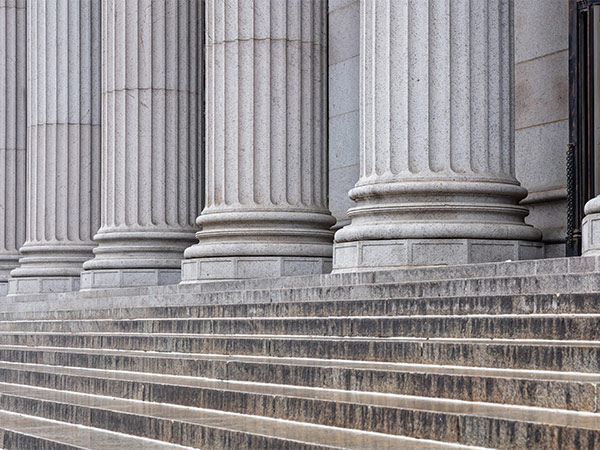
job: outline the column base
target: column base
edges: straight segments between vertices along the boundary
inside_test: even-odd
[[[164,285],[177,284],[181,281],[181,272],[180,268],[174,269],[165,268],[161,269],[140,269],[108,269],[86,270],[81,273],[81,290],[132,287]]]
[[[512,240],[443,239],[400,239],[398,240],[367,240],[334,244],[334,254],[333,273],[348,272],[360,270],[378,270],[417,266],[454,265],[516,260],[539,259],[543,257],[543,245],[539,242]]]
[[[8,280],[8,296],[17,295],[48,293],[56,293],[63,292],[78,291],[80,287],[80,281],[79,277],[21,277],[17,278],[12,278]]]
[[[316,275],[330,272],[332,267],[332,258],[310,257],[261,256],[249,257],[222,257],[189,259],[182,261],[182,284],[218,280],[231,280],[265,278],[310,275]]]
[[[2,297],[7,296],[8,292],[8,282],[6,281],[0,281],[0,297]]]

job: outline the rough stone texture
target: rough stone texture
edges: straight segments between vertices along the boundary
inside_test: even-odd
[[[514,177],[513,78],[513,1],[479,2],[458,1],[450,3],[441,1],[403,2],[366,0],[361,5],[361,178],[349,195],[358,205],[347,212],[353,223],[336,232],[333,270],[355,270],[359,268],[446,264],[534,258],[541,256],[540,232],[524,223],[528,210],[517,203],[527,194]]]
[[[94,239],[99,245],[94,250],[95,258],[85,264],[81,280],[82,288],[174,283],[179,282],[181,261],[184,249],[194,242],[195,219],[200,210],[201,200],[200,112],[202,77],[201,65],[203,9],[201,0],[185,2],[140,0],[127,2],[113,0],[102,2],[103,31],[102,36],[103,64],[103,81],[102,94],[103,116],[102,226]]]
[[[206,207],[196,221],[201,228],[197,235],[199,243],[186,250],[181,274],[184,283],[205,279],[244,278],[323,273],[331,262],[332,233],[328,228],[335,222],[327,208],[327,125],[326,120],[327,80],[327,3],[318,0],[278,2],[260,0],[238,2],[206,1],[207,52],[206,57],[207,90],[206,171]]]
[[[529,195],[522,203],[531,209],[526,221],[542,231],[545,257],[564,256],[566,228],[566,150],[568,138],[568,2],[563,0],[545,0],[542,8],[538,0],[515,0],[515,38],[516,130],[515,134],[516,174],[522,185],[528,189]]]
[[[8,277],[11,270],[18,266],[19,250],[25,241],[26,141],[26,0],[0,2],[0,295],[6,295]]]
[[[28,181],[27,196],[27,236],[21,252],[20,266],[12,271],[8,292],[15,294],[79,289],[79,273],[83,262],[92,257],[93,237],[99,226],[100,188],[100,0],[80,2],[40,0],[27,3],[27,66],[28,111],[27,162]]]

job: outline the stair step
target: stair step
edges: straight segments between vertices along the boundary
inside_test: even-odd
[[[543,370],[594,373],[600,372],[600,341],[575,341],[488,339],[458,339],[333,337],[249,335],[212,335],[97,333],[93,334],[12,332],[0,334],[0,345],[21,346],[132,350],[185,353],[197,353],[304,358],[314,358],[414,363],[436,365],[453,365],[507,369]]]
[[[47,419],[3,411],[0,411],[0,447],[7,450],[17,449],[58,450],[84,449],[107,450],[121,448],[133,450],[185,449],[186,447],[145,438],[135,437],[129,435]]]
[[[562,258],[488,263],[427,267],[417,267],[388,270],[380,270],[331,274],[259,279],[217,281],[177,285],[98,289],[76,293],[30,294],[17,297],[19,301],[31,303],[38,300],[63,302],[75,299],[107,300],[117,297],[126,297],[163,296],[178,293],[187,293],[194,294],[216,292],[249,291],[260,289],[276,290],[322,286],[334,286],[394,282],[408,282],[416,280],[427,281],[455,279],[490,278],[506,278],[528,276],[565,275],[584,275],[600,271],[600,257],[564,257]]]
[[[562,274],[490,278],[449,279],[430,281],[388,282],[361,284],[351,284],[336,286],[327,285],[304,287],[246,290],[185,292],[185,290],[168,294],[159,293],[129,296],[116,296],[99,299],[75,295],[49,296],[31,299],[17,297],[1,306],[3,313],[19,313],[64,310],[123,309],[169,305],[190,306],[201,304],[288,303],[326,300],[360,300],[402,298],[477,296],[539,294],[564,293],[592,293],[600,291],[600,273]],[[386,276],[383,271],[378,277]]]
[[[571,294],[538,294],[412,298],[404,297],[364,300],[342,300],[330,301],[326,300],[293,302],[211,305],[139,307],[114,309],[108,308],[12,312],[0,312],[0,320],[90,320],[113,319],[167,318],[256,317],[327,317],[350,316],[387,316],[491,314],[592,314],[600,311],[600,293],[573,293]]]
[[[144,333],[219,334],[296,335],[371,337],[439,337],[486,338],[596,340],[600,340],[600,314],[548,314],[492,315],[487,314],[466,316],[436,315],[398,317],[381,316],[377,317],[327,317],[265,318],[257,317],[181,319],[131,319],[121,320],[103,319],[64,321],[59,320],[5,321],[0,322],[0,332],[14,331],[21,332]]]
[[[87,394],[82,394],[4,383],[0,383],[0,404],[6,410],[18,413],[33,413],[39,417],[51,416],[65,422],[87,426],[101,427],[107,430],[145,436],[171,443],[195,447],[222,448],[386,448],[451,448],[447,444],[424,440],[317,425],[206,409],[121,399]]]
[[[251,383],[263,383],[290,386],[290,389],[305,388],[344,389],[348,391],[415,396],[487,403],[496,403],[580,411],[597,412],[598,397],[596,392],[600,376],[592,376],[581,374],[571,374],[571,379],[564,381],[552,373],[546,373],[544,378],[533,372],[520,373],[492,370],[471,369],[473,375],[465,374],[468,368],[391,365],[369,369],[365,363],[362,368],[352,367],[352,362],[339,363],[337,367],[332,367],[324,361],[320,361],[321,365],[301,366],[293,364],[274,366],[263,363],[261,375],[234,377],[212,377],[206,372],[193,375],[168,375],[160,372],[150,373],[117,370],[56,366],[8,362],[1,361],[0,366],[0,379],[8,383],[29,385],[54,389],[66,389],[86,393],[160,402],[174,402],[181,405],[176,399],[181,395],[184,403],[191,398],[199,398],[203,389],[212,389],[216,382],[220,387],[225,382],[223,390],[235,387],[237,382],[244,387]],[[167,383],[171,386],[165,398],[148,398],[149,393],[158,393]],[[228,360],[225,364],[241,363],[242,361]]]
[[[268,386],[270,395],[246,392],[216,391],[212,400],[230,408],[258,411],[289,426],[292,416],[295,422],[314,423],[330,428],[345,429],[351,428],[371,433],[394,434],[420,439],[436,439],[441,441],[466,445],[483,445],[501,448],[527,447],[536,448],[573,447],[577,445],[592,448],[600,443],[600,415],[485,404],[406,397],[313,390],[303,396],[281,395]],[[237,431],[264,435],[265,428],[248,427],[248,418],[257,419],[256,415],[247,415],[238,411],[217,412],[211,409],[129,400],[86,394],[80,394],[12,384],[0,383],[0,406],[7,411],[37,415],[89,426],[101,427],[118,432],[127,432],[189,446],[203,446],[205,441],[199,441],[207,425],[229,430],[235,425]],[[331,446],[332,441],[324,441],[320,435],[314,442]],[[228,423],[224,424],[225,414],[237,414]],[[295,440],[302,441],[303,436],[298,435]],[[243,429],[239,430],[239,422],[244,423]],[[338,441],[335,446],[346,447]],[[207,415],[213,419],[207,422]],[[378,448],[371,443],[371,448]]]
[[[178,384],[179,376],[248,382],[264,382],[316,388],[339,388],[348,390],[486,402],[593,412],[598,412],[597,388],[600,383],[600,375],[569,373],[504,370],[446,366],[437,366],[322,360],[300,360],[277,358],[255,358],[239,356],[198,355],[194,358],[142,354],[115,352],[94,353],[74,350],[70,352],[46,349],[20,351],[14,347],[10,352],[0,349],[0,379],[6,382],[57,388],[61,386],[75,386],[75,380],[66,380],[70,377],[119,378],[128,381],[141,381],[133,374],[117,375],[124,371],[148,374],[145,381],[154,383],[156,374],[164,376],[173,375],[172,384]],[[91,389],[93,385],[84,383],[82,389]]]

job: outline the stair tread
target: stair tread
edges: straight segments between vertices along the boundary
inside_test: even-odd
[[[370,361],[292,357],[264,356],[222,354],[162,352],[64,347],[24,346],[0,345],[0,350],[10,350],[34,352],[67,353],[95,355],[126,356],[145,358],[221,361],[225,363],[232,362],[241,362],[257,364],[282,365],[309,367],[327,367],[366,370],[377,370],[399,372],[501,378],[542,380],[547,381],[583,382],[596,383],[600,382],[600,374],[593,373],[538,370],[508,369],[451,365],[442,365]],[[0,361],[10,364],[27,364],[18,362],[6,361]]]
[[[109,323],[122,323],[155,321],[166,322],[207,321],[290,321],[313,320],[325,321],[360,320],[430,320],[441,319],[445,320],[486,319],[590,319],[600,319],[600,313],[525,313],[503,314],[427,314],[399,315],[395,316],[389,315],[380,315],[376,316],[362,315],[338,316],[301,316],[279,317],[247,316],[225,317],[185,317],[179,318],[145,317],[117,319],[105,318],[60,319],[12,320],[0,320],[0,324],[25,323],[31,324],[44,323],[84,323],[88,322]]]
[[[173,449],[184,449],[189,447],[138,437],[80,425],[76,425],[63,422],[0,410],[0,430],[10,431],[48,441],[79,448],[92,448],[97,450],[123,448],[134,450]]]
[[[187,422],[204,426],[295,441],[310,444],[321,445],[338,448],[457,448],[457,446],[438,442],[346,429],[283,420],[207,409],[120,399],[96,395],[76,393],[36,387],[4,383],[0,383],[0,395],[9,395],[36,399],[56,403],[66,403],[90,408],[107,409],[121,413],[156,417],[178,422]],[[461,446],[460,448],[474,448]]]
[[[147,332],[80,332],[76,331],[64,332],[9,331],[0,331],[0,336],[24,335],[49,336],[89,336],[112,337],[169,337],[195,339],[257,339],[262,341],[267,340],[294,340],[347,342],[351,341],[360,342],[385,342],[389,343],[400,342],[475,344],[495,345],[500,344],[530,346],[593,347],[600,347],[600,340],[564,340],[524,338],[511,339],[507,338],[492,338],[428,337],[385,337],[363,336],[329,336],[296,334],[292,335],[278,334],[223,334],[213,333],[209,334],[199,333],[169,333]]]
[[[56,374],[64,374],[96,378],[165,384],[221,391],[229,391],[269,396],[302,398],[308,399],[350,403],[381,407],[385,407],[478,416],[527,422],[600,430],[600,414],[504,404],[498,404],[397,394],[389,394],[287,385],[229,380],[222,380],[194,377],[100,370],[80,368],[70,368],[58,366],[42,366],[23,364],[22,368]],[[0,367],[14,367],[14,364],[0,362]],[[2,388],[0,382],[0,393]]]

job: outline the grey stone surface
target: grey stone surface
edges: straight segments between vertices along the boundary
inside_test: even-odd
[[[515,0],[515,39],[516,65],[515,69],[516,97],[515,111],[516,119],[515,145],[517,178],[530,193],[523,203],[531,210],[526,222],[543,231],[544,257],[561,256],[565,254],[566,218],[566,147],[569,139],[568,132],[568,2],[563,0]]]
[[[202,193],[200,142],[202,74],[203,10],[201,0],[192,0],[188,2],[102,1],[103,32],[102,45],[104,58],[102,95],[103,115],[103,155],[101,228],[94,238],[98,245],[94,250],[95,257],[83,266],[87,274],[81,286],[87,289],[121,285],[129,286],[178,281],[179,276],[163,276],[179,269],[185,248],[194,242],[195,219],[200,209]]]
[[[331,259],[333,233],[328,228],[335,222],[328,209],[327,192],[327,97],[327,16],[327,2],[246,2],[228,5],[223,11],[218,0],[206,2],[207,43],[206,58],[207,87],[206,206],[197,220],[200,230],[196,235],[199,242],[185,251],[183,283],[206,279],[257,276],[280,276],[286,272],[312,274],[317,266],[323,268]],[[307,264],[291,263],[293,258],[307,260]],[[229,22],[230,14],[239,18],[237,23]],[[232,259],[237,259],[237,269],[233,269]],[[294,269],[282,268],[294,264]]]
[[[568,119],[568,51],[565,49],[559,52],[543,57],[517,64],[515,68],[515,127],[517,129]]]
[[[350,222],[346,212],[353,205],[347,194],[358,180],[360,159],[359,152],[359,93],[360,15],[360,2],[355,0],[329,2],[329,112],[329,207],[337,222],[334,229],[340,228]]]
[[[347,212],[353,223],[337,231],[335,241],[334,271],[378,266],[383,267],[468,263],[502,259],[508,255],[526,259],[541,257],[540,232],[523,222],[528,209],[517,204],[528,193],[515,179],[512,90],[513,86],[513,11],[511,1],[472,4],[458,1],[446,7],[423,2],[408,3],[372,0],[361,3],[361,177],[349,196],[358,204]],[[368,248],[368,256],[359,259],[359,245]],[[464,242],[490,240],[486,247]],[[428,238],[432,244],[414,252],[409,247],[426,245]],[[399,20],[389,20],[390,14]]]
[[[515,0],[515,59],[517,63],[551,54],[565,49],[568,45],[568,1],[562,0]]]
[[[0,295],[5,295],[9,273],[18,265],[19,251],[25,240],[26,152],[27,123],[26,118],[26,45],[26,4],[24,0],[5,3],[0,9],[0,181],[0,253]]]
[[[330,66],[334,65],[348,59],[353,58],[359,55],[359,50],[360,36],[359,32],[360,28],[359,15],[360,17],[359,1],[355,0],[342,7],[332,9],[330,4],[329,21],[329,57],[328,62]]]
[[[100,0],[83,2],[51,1],[29,1],[27,10],[28,94],[27,184],[27,236],[21,252],[20,266],[12,271],[8,292],[15,294],[78,288],[80,272],[83,262],[92,257],[93,237],[99,226],[100,196]]]
[[[548,123],[516,130],[515,142],[516,152],[516,174],[521,183],[528,188],[529,196],[526,202],[534,201],[539,204],[542,193],[547,191],[566,188],[566,150],[568,142],[568,120],[561,120],[557,122]],[[562,200],[566,200],[566,192],[562,192]],[[567,216],[561,215],[562,219]]]

